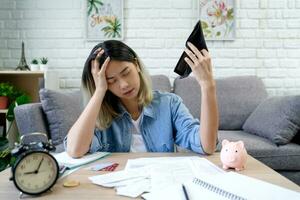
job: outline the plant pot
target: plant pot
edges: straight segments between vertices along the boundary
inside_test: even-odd
[[[6,109],[8,105],[8,99],[9,101],[8,97],[4,96],[0,96],[0,109]]]
[[[40,64],[40,70],[43,71],[47,71],[48,69],[48,64]]]
[[[36,71],[40,70],[40,68],[38,64],[30,64],[30,67],[31,71]]]

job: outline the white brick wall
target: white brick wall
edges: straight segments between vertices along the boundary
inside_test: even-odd
[[[300,0],[236,0],[236,39],[232,41],[206,41],[214,61],[214,72],[216,78],[240,75],[256,75],[262,78],[270,95],[300,94]],[[71,89],[79,87],[82,69],[86,58],[90,50],[97,42],[88,42],[84,40],[85,0],[0,0],[0,69],[14,69],[19,62],[21,41],[25,41],[27,63],[33,58],[48,56],[50,70],[58,72],[60,89]],[[151,74],[166,74],[172,81],[176,75],[173,70],[182,51],[186,39],[197,20],[197,0],[124,0],[124,24],[125,42],[136,50],[148,68]]]

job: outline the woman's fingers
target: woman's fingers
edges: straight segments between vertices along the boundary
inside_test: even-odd
[[[208,63],[212,62],[211,61],[211,58],[209,53],[206,49],[202,49],[201,52],[204,56],[204,61]],[[208,64],[207,67],[210,72],[212,71],[211,66],[212,65]]]
[[[95,57],[95,62],[96,60],[99,66],[99,61],[98,61],[104,52],[104,51],[102,48],[97,54],[96,59]]]
[[[100,50],[101,52],[102,48],[101,47],[96,50],[95,51],[93,54],[98,54]]]
[[[192,68],[193,72],[197,71],[197,73],[206,74],[211,73],[212,69],[211,68],[211,59],[209,54],[207,50],[205,49],[203,49],[199,51],[192,43],[188,42],[188,45],[190,49],[186,48],[184,51],[187,53],[188,57],[185,57],[185,62]]]
[[[210,55],[206,49],[202,49],[201,52],[204,56],[205,57],[210,57]]]
[[[184,59],[187,64],[193,69],[195,68],[193,67],[195,67],[193,62],[187,57],[184,58]]]
[[[198,59],[193,52],[186,48],[185,50],[184,50],[189,57],[193,62],[196,66],[197,65],[199,61],[198,60]]]
[[[191,50],[196,56],[196,57],[201,58],[203,57],[200,51],[190,42],[187,43]]]
[[[91,67],[91,71],[92,75],[93,75],[97,74],[98,70],[96,69],[98,68],[96,64],[95,65],[95,60],[93,60],[92,63]]]
[[[99,74],[105,75],[105,72],[108,64],[110,60],[110,57],[107,57],[104,62],[102,66],[101,67]]]
[[[92,60],[92,74],[96,74],[100,71],[99,62],[99,58],[103,55],[104,51],[104,50],[100,48],[96,50],[94,54],[97,54],[94,60]]]

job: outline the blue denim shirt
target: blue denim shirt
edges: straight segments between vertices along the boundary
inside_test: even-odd
[[[180,97],[172,93],[165,93],[154,91],[153,94],[153,100],[149,105],[143,108],[141,119],[139,124],[141,132],[146,148],[148,152],[174,152],[174,144],[186,149],[188,149],[198,153],[205,154],[201,145],[199,134],[200,124],[198,119],[194,119],[182,101]],[[121,113],[118,117],[114,119],[110,127],[104,130],[95,129],[94,134],[90,148],[91,153],[99,151],[116,152],[129,152],[132,138],[132,130],[134,127],[132,123],[130,114],[123,108]],[[65,147],[66,145],[66,137],[65,139]]]

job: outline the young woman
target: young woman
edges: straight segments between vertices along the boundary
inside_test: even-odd
[[[65,140],[65,146],[69,155],[73,157],[80,157],[89,152],[103,151],[114,152],[174,152],[174,143],[183,148],[188,149],[201,154],[212,154],[216,147],[218,123],[218,110],[217,106],[215,82],[212,73],[212,65],[209,53],[205,50],[199,51],[195,46],[190,43],[188,44],[191,50],[184,49],[188,56],[185,60],[191,68],[201,88],[201,113],[199,117],[201,118],[201,123],[191,115],[186,107],[182,102],[181,98],[174,94],[170,93],[164,93],[157,91],[152,91],[149,77],[141,61],[133,50],[125,44],[119,41],[111,40],[99,44],[94,47],[86,61],[82,76],[82,82],[84,97],[86,104],[85,109],[70,130]]]

